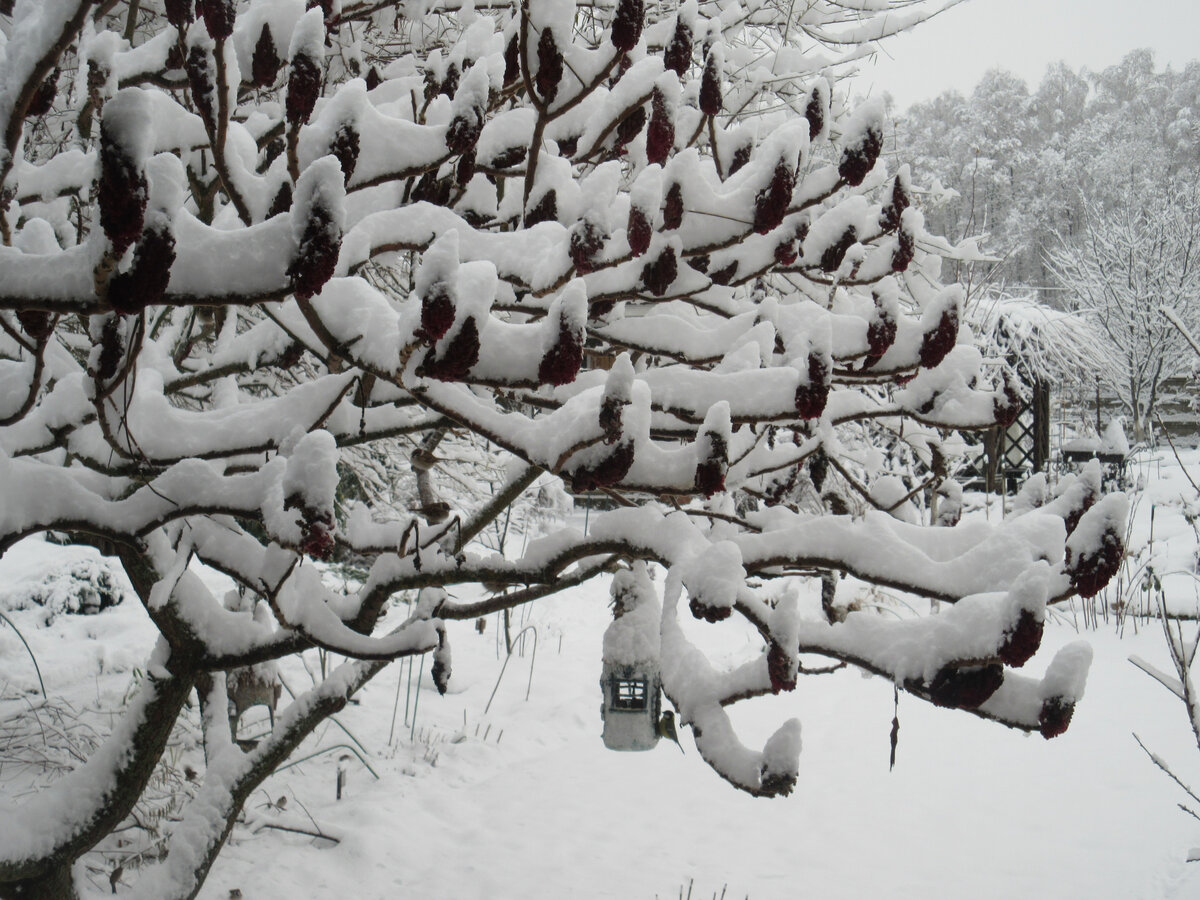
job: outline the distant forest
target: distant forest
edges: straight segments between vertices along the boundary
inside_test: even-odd
[[[952,90],[894,116],[894,151],[898,159],[912,164],[914,182],[934,188],[921,202],[930,231],[954,239],[985,233],[984,249],[1004,262],[990,271],[990,279],[1011,289],[1037,288],[1041,300],[1060,306],[1054,295],[1063,289],[1047,265],[1047,255],[1080,232],[1086,201],[1102,214],[1140,205],[1167,194],[1194,192],[1200,173],[1200,60],[1188,64],[1182,71],[1156,70],[1151,50],[1142,49],[1100,72],[1076,71],[1061,62],[1050,67],[1036,90],[1008,71],[992,70],[967,94]]]

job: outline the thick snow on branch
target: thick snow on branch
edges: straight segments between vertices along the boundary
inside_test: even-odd
[[[18,0],[0,19],[0,492],[0,550],[35,532],[53,531],[117,554],[171,661],[95,760],[31,806],[33,827],[0,824],[0,895],[16,877],[46,881],[96,843],[128,812],[110,793],[132,790],[160,748],[147,710],[162,708],[167,728],[194,682],[218,706],[230,671],[318,647],[355,660],[294,704],[259,747],[245,753],[208,711],[209,772],[175,832],[167,861],[137,889],[152,897],[194,896],[252,789],[387,660],[433,651],[435,684],[447,688],[451,655],[445,620],[483,615],[611,573],[624,608],[604,644],[608,658],[658,658],[666,691],[707,762],[733,785],[759,796],[788,795],[798,778],[801,724],[788,720],[758,749],[736,736],[728,706],[796,688],[805,652],[860,666],[933,703],[1056,735],[1083,692],[1084,652],[1063,652],[1040,682],[1011,674],[1038,650],[1046,603],[1100,590],[1122,557],[1126,501],[1102,496],[1099,468],[1026,490],[1003,521],[927,525],[934,496],[949,497],[963,432],[1009,424],[1024,390],[978,348],[964,317],[964,289],[944,278],[942,260],[979,258],[970,241],[954,246],[926,230],[921,173],[883,153],[889,126],[880,103],[852,101],[835,69],[946,4],[908,0],[815,0],[787,11],[775,4],[583,7],[571,0],[417,5],[259,0],[127,4]],[[838,575],[953,604],[942,615],[893,620],[847,610]],[[756,644],[745,658],[717,665],[692,631],[742,620]],[[194,568],[204,563],[231,578],[256,611],[229,610]],[[386,634],[380,624],[396,591],[420,590],[417,614]],[[487,585],[487,597],[451,601],[447,587]],[[589,508],[584,531],[559,518],[574,502]],[[324,579],[328,566],[353,565],[362,581]],[[802,599],[813,576],[822,586],[821,607]],[[661,610],[652,566],[668,572]]]

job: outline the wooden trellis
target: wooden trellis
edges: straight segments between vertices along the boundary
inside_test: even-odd
[[[1015,489],[1030,474],[1046,470],[1050,461],[1050,384],[1040,379],[1033,382],[1030,401],[1023,406],[1016,420],[1006,428],[998,426],[984,433],[979,456],[967,469],[966,474],[969,486],[991,491]]]

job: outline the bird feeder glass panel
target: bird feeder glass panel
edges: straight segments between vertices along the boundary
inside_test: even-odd
[[[615,710],[632,711],[645,710],[647,705],[646,698],[646,682],[642,679],[625,679],[615,678],[612,687],[613,706]]]

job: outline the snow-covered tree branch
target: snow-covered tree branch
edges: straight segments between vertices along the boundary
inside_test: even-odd
[[[1087,673],[1088,652],[1069,647],[1039,680],[1012,673],[1037,652],[1047,602],[1098,592],[1122,557],[1123,497],[1101,498],[1097,470],[1064,481],[1047,505],[1002,521],[939,529],[901,520],[899,508],[944,477],[960,431],[1012,422],[1020,389],[978,351],[962,321],[963,290],[940,279],[942,261],[978,255],[926,232],[908,168],[885,161],[882,104],[850,105],[836,75],[875,41],[935,13],[938,4],[816,1],[799,7],[551,1],[433,4],[420,16],[390,3],[286,0],[164,0],[137,4],[18,0],[2,22],[0,193],[0,551],[32,533],[63,532],[116,554],[160,635],[141,696],[94,759],[51,789],[0,811],[0,897],[73,897],[72,866],[130,812],[193,685],[204,695],[208,767],[162,861],[136,887],[146,897],[195,897],[251,790],[389,660],[432,652],[438,689],[451,678],[447,622],[515,606],[617,572],[613,587],[644,598],[668,696],[716,774],[756,796],[789,794],[799,771],[799,723],[791,719],[760,749],[741,743],[725,708],[796,687],[805,653],[861,666],[925,700],[1051,736],[1065,729]],[[213,711],[228,672],[314,647],[351,659],[290,705],[257,747],[244,751]],[[816,621],[773,589],[788,577],[841,574],[955,604],[943,617],[891,622],[829,605]],[[477,538],[537,489],[598,497],[617,508],[591,515],[586,533],[565,525],[511,553]],[[696,646],[690,618],[715,627],[736,615],[761,635],[762,655],[726,672]],[[899,449],[933,473],[885,500],[881,449]],[[232,610],[194,572],[195,562],[225,573],[259,608]],[[366,571],[362,583],[332,588],[319,564],[352,557]],[[385,622],[394,594],[421,591],[410,619]],[[464,583],[498,588],[483,602],[452,600],[443,589]],[[663,591],[646,574],[650,563],[667,570]]]

